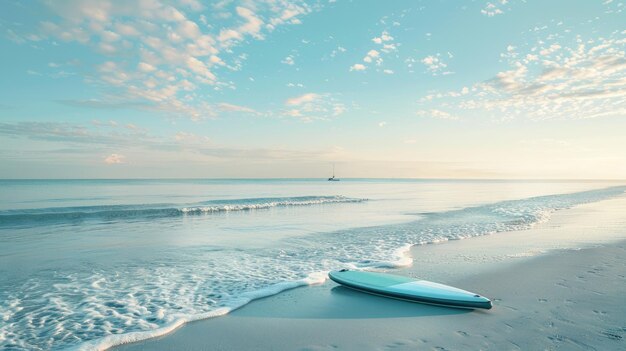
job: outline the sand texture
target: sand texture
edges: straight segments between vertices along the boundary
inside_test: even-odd
[[[120,347],[115,350],[428,350],[625,350],[626,344],[626,199],[618,198],[555,213],[550,221],[526,231],[503,233],[477,238],[412,248],[413,266],[392,272],[449,284],[493,298],[494,309],[470,311],[432,306],[389,299],[353,291],[329,281],[321,285],[296,289],[254,302],[223,317],[191,323],[166,336]]]

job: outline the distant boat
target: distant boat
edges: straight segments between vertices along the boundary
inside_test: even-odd
[[[335,166],[333,163],[333,173],[332,177],[328,178],[328,181],[340,181],[340,179],[336,178],[335,177]]]

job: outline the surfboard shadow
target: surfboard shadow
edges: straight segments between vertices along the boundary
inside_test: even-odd
[[[232,313],[233,317],[289,318],[294,319],[367,319],[390,318],[413,318],[420,317],[464,314],[472,312],[471,310],[452,308],[422,304],[377,296],[360,292],[341,286],[336,286],[330,289],[322,289],[314,287],[300,290],[296,289],[277,298],[262,299]],[[304,293],[308,290],[305,297],[299,295]]]
[[[389,298],[365,293],[342,286],[336,286],[330,290],[332,296],[342,301],[340,302],[350,310],[349,314],[353,318],[411,318],[424,316],[447,315],[451,315],[462,314],[471,312],[471,310],[429,305]]]

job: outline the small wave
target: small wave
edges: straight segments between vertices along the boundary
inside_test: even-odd
[[[214,200],[189,204],[161,204],[127,205],[86,206],[74,207],[57,207],[37,209],[13,210],[0,211],[0,227],[27,226],[35,226],[53,223],[74,222],[92,219],[97,219],[105,221],[144,218],[156,218],[238,211],[248,211],[280,207],[303,206],[342,203],[356,203],[366,201],[368,199],[350,198],[342,196],[302,196],[300,197],[268,198],[260,198],[225,200]]]
[[[239,204],[220,205],[214,206],[190,207],[185,207],[179,210],[185,214],[201,213],[223,212],[234,211],[244,211],[270,208],[275,207],[300,206],[335,203],[341,203],[362,202],[366,199],[348,198],[340,196],[335,196],[333,197],[313,197],[291,198],[288,200],[274,200],[261,203]]]

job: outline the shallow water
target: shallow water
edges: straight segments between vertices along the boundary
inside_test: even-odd
[[[0,181],[0,349],[34,350],[101,347],[162,334],[187,321],[226,313],[258,297],[323,279],[321,272],[345,267],[356,268],[405,265],[409,263],[403,253],[409,246],[526,228],[548,219],[552,211],[622,195],[626,187],[606,182],[402,180],[362,180],[331,182],[320,180],[110,180]]]

